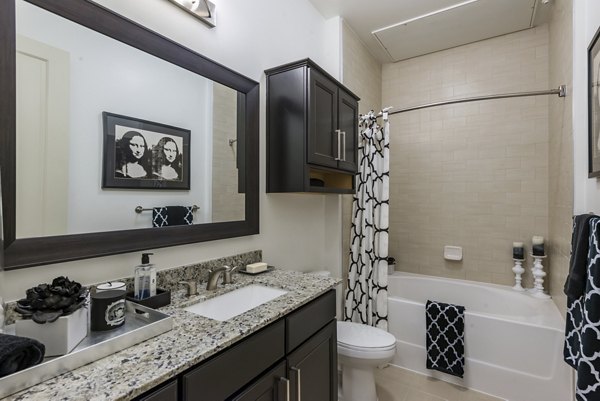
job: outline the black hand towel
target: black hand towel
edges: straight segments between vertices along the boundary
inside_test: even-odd
[[[600,400],[600,384],[598,378],[598,372],[600,372],[600,339],[598,335],[598,328],[600,326],[600,219],[595,216],[589,220],[589,250],[587,260],[587,272],[584,293],[577,299],[567,298],[567,311],[564,348],[563,354],[565,362],[577,370],[576,391],[576,400],[581,401],[595,401]]]
[[[426,338],[427,358],[426,365],[427,369],[433,369],[462,378],[464,374],[464,308],[465,307],[428,300],[426,306]]]
[[[45,352],[45,346],[41,343],[33,339],[4,334],[0,334],[0,377],[3,377],[38,364],[42,362]]]
[[[153,208],[153,227],[173,226],[184,225],[189,225],[193,224],[193,207],[181,206],[168,206],[164,207],[157,207]]]
[[[574,300],[580,298],[583,294],[585,289],[587,273],[587,265],[590,233],[589,228],[589,220],[595,215],[589,214],[584,214],[573,217],[573,229],[571,245],[571,253],[569,271],[564,287],[564,292],[570,299]]]

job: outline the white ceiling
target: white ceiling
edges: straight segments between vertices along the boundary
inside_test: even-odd
[[[521,30],[542,24],[548,17],[552,1],[534,0],[344,0],[309,0],[326,19],[340,15],[357,34],[375,57],[383,63],[393,62]]]

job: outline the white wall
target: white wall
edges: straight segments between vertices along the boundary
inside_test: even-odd
[[[577,0],[572,3],[574,7],[573,18],[573,88],[570,88],[573,92],[574,168],[574,214],[590,212],[600,213],[600,180],[593,178],[588,180],[588,162],[587,83],[587,49],[595,33],[600,26],[600,2],[596,0]]]
[[[340,19],[336,18],[326,21],[306,0],[259,0],[251,2],[243,0],[215,0],[218,26],[212,30],[165,0],[144,0],[144,8],[136,0],[103,0],[99,3],[261,83],[260,100],[260,235],[155,250],[154,262],[162,269],[257,249],[263,249],[263,258],[271,264],[289,269],[306,270],[328,269],[340,272],[339,196],[310,194],[265,194],[265,69],[309,56],[335,77],[340,77]],[[25,289],[59,275],[66,275],[85,284],[133,274],[133,266],[139,263],[140,252],[6,272],[7,289],[6,298],[10,300],[23,297]]]

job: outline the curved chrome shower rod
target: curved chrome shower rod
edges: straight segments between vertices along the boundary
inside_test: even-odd
[[[395,111],[388,111],[387,114],[390,115],[398,114],[410,111],[452,104],[472,102],[477,101],[499,99],[517,97],[523,97],[547,95],[557,95],[560,97],[566,97],[566,85],[560,85],[558,89],[554,89],[542,91],[535,91],[514,93],[510,93],[494,95],[479,96],[467,98],[449,100],[425,104],[411,107]],[[382,116],[384,114],[379,112],[378,117]],[[390,110],[390,107],[386,108]]]

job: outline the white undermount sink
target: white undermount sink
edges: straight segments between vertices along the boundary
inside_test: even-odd
[[[287,293],[287,291],[261,285],[252,284],[190,306],[183,309],[185,310],[208,318],[220,321],[225,321],[281,296]]]

